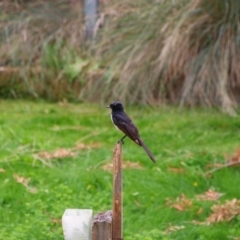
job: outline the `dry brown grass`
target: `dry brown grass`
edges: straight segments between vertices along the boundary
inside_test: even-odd
[[[174,79],[175,82],[179,81],[182,82],[179,98],[179,102],[182,104],[196,105],[197,104],[221,106],[225,111],[231,111],[236,103],[237,97],[234,93],[240,86],[240,70],[237,66],[240,64],[239,59],[240,48],[238,39],[240,35],[238,26],[239,22],[240,4],[233,1],[226,5],[222,4],[226,1],[209,1],[197,0],[188,5],[188,14],[182,16],[180,23],[175,27],[174,31],[170,35],[170,40],[163,48],[159,58],[159,64],[156,69],[157,72],[163,72],[164,79]],[[166,69],[166,63],[168,64]]]
[[[115,17],[102,38],[102,44],[99,49],[100,55],[105,54],[107,63],[111,65],[108,81],[113,83],[113,90],[112,97],[130,101],[148,103],[165,101],[177,104],[219,106],[230,113],[240,100],[238,93],[240,88],[239,47],[239,25],[240,5],[237,1],[209,0],[194,0],[189,3],[185,1],[157,1],[154,6],[143,1],[138,1],[131,11],[123,15],[117,13]]]
[[[67,82],[68,79],[64,71],[66,64],[74,63],[78,57],[85,58],[82,48],[84,41],[84,32],[83,19],[81,13],[81,7],[77,1],[64,0],[52,1],[39,1],[1,1],[2,13],[0,24],[0,35],[1,39],[0,52],[0,64],[1,68],[0,75],[1,95],[7,93],[17,97],[23,95],[30,95],[34,97],[45,97],[49,99],[60,99],[65,96],[70,94],[77,95],[76,89],[80,89],[81,83],[73,81]]]
[[[84,45],[84,33],[83,18],[80,13],[81,7],[76,0],[38,1],[10,1],[1,1],[2,13],[0,20],[0,34],[1,38],[0,53],[0,65],[12,69],[8,72],[0,70],[0,78],[1,94],[6,92],[17,97],[21,91],[35,97],[44,97],[50,99],[75,98],[95,101],[101,99],[117,99],[131,103],[136,102],[144,104],[155,104],[164,102],[192,106],[199,105],[220,107],[231,114],[240,101],[240,44],[239,40],[240,34],[239,22],[240,10],[240,2],[236,1],[214,0],[195,0],[191,1],[183,0],[170,1],[166,0],[147,1],[141,0],[134,1],[124,0],[120,2],[116,0],[112,1],[106,0],[102,1],[100,18],[97,25],[100,29],[97,41],[91,52],[87,51]],[[77,73],[72,69],[77,66]],[[10,83],[5,79],[11,79]]]

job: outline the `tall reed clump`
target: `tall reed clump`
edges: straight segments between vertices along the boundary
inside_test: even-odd
[[[85,57],[83,49],[84,35],[84,31],[83,20],[80,1],[70,0],[44,1],[38,0],[33,1],[3,1],[1,6],[0,29],[0,64],[1,68],[0,75],[0,92],[1,96],[6,97],[12,96],[19,97],[23,96],[42,97],[49,99],[60,99],[72,94],[77,95],[76,91],[80,89],[82,84],[81,79],[81,75],[76,82],[75,77],[81,74],[81,69],[75,64],[81,65]]]
[[[236,0],[177,0],[173,1],[165,0],[148,1],[144,0],[101,1],[100,16],[97,26],[102,26],[96,40],[93,44],[93,51],[86,50],[84,36],[84,26],[81,1],[75,0],[67,0],[45,1],[39,0],[29,1],[2,1],[0,15],[0,95],[8,97],[9,95],[18,97],[27,95],[56,100],[64,98],[91,100],[107,99],[117,99],[131,103],[154,104],[164,102],[191,106],[200,105],[221,107],[226,111],[233,112],[235,106],[240,103],[240,9],[240,2]]]
[[[194,0],[190,2],[185,0],[169,1],[165,0],[148,2],[141,0],[132,2],[125,0],[125,2],[117,3],[106,9],[106,16],[110,15],[102,32],[101,42],[98,46],[98,56],[104,56],[105,65],[109,69],[106,75],[105,84],[110,88],[104,87],[103,92],[104,96],[126,100],[132,102],[150,103],[155,102],[167,102],[179,104],[217,106],[231,112],[240,100],[239,90],[240,86],[240,2],[228,0]]]

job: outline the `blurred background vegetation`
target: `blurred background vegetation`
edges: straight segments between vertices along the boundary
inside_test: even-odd
[[[2,100],[0,106],[0,219],[1,239],[15,240],[36,239],[62,239],[61,216],[66,208],[91,208],[97,213],[111,208],[112,177],[107,167],[111,168],[112,147],[118,138],[109,118],[109,111],[100,110],[98,104],[118,99],[124,102],[146,105],[163,105],[157,108],[136,106],[130,106],[131,116],[139,127],[144,140],[156,157],[157,163],[152,165],[145,153],[134,144],[127,143],[124,149],[124,182],[124,240],[240,239],[239,147],[240,115],[233,117],[212,108],[219,108],[231,114],[235,113],[240,102],[240,0],[234,0],[100,0],[100,10],[93,42],[86,41],[82,1],[78,0],[0,0],[0,98],[15,99],[20,101]],[[208,110],[197,107],[193,110],[186,109],[179,111],[165,104],[192,107],[199,106],[212,107]],[[209,193],[220,198],[197,200],[198,196]],[[209,221],[216,207],[221,207],[215,220]],[[25,99],[43,99],[49,101],[26,101]],[[85,102],[82,104],[72,104],[72,102]],[[234,203],[230,208],[228,203]]]
[[[37,0],[33,1],[21,0],[2,0],[0,14],[0,96],[6,98],[42,98],[55,101],[66,99],[73,101],[103,101],[117,99],[131,103],[150,104],[157,104],[168,103],[176,105],[194,106],[198,105],[219,107],[232,114],[240,102],[240,26],[239,22],[240,10],[240,2],[236,0],[177,0],[173,1],[165,0],[145,1],[147,0],[100,1],[100,12],[96,39],[90,44],[85,42],[84,20],[82,12],[82,4],[80,0],[59,0],[51,1]]]

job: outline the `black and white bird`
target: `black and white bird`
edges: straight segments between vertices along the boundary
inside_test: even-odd
[[[111,116],[112,121],[116,128],[120,130],[125,134],[119,141],[123,142],[123,139],[128,136],[130,139],[134,141],[137,145],[142,146],[150,158],[153,162],[157,162],[156,161],[152,153],[151,152],[144,143],[140,137],[138,130],[138,128],[134,125],[132,121],[129,117],[124,111],[124,108],[121,102],[117,101],[116,101],[112,103],[106,108],[111,108],[112,111]]]

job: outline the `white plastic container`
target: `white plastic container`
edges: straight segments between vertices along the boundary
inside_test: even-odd
[[[62,217],[62,223],[64,238],[66,240],[91,240],[92,222],[93,213],[91,209],[66,209]]]

